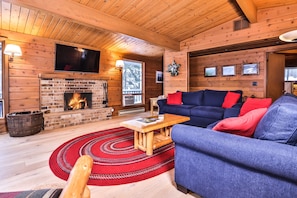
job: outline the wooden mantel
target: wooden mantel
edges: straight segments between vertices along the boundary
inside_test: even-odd
[[[40,78],[53,78],[70,79],[82,79],[99,80],[109,80],[109,78],[108,77],[104,77],[98,76],[98,74],[81,73],[79,72],[67,73],[61,72],[58,72],[54,73],[39,73],[38,76]]]

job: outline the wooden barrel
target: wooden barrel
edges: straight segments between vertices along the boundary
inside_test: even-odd
[[[22,112],[15,112],[7,114],[6,118],[7,122],[8,132],[11,137],[21,137],[26,136],[33,135],[39,132],[43,129],[44,129],[44,123],[43,112],[39,111],[26,111]]]

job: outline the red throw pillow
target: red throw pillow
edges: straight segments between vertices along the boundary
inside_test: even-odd
[[[170,94],[169,92],[167,99],[167,104],[174,105],[178,105],[182,104],[182,92],[177,92],[175,93]]]
[[[240,111],[239,117],[240,116],[241,116],[252,110],[260,108],[267,108],[271,105],[272,101],[272,99],[270,98],[262,98],[264,99],[258,98],[247,98],[247,99],[244,103]]]
[[[251,111],[240,117],[233,117],[224,119],[217,124],[213,127],[213,130],[239,135],[247,137],[252,137],[259,122],[266,112],[268,108],[260,108]]]
[[[240,94],[238,93],[228,91],[228,92],[225,97],[224,100],[223,104],[222,105],[223,108],[230,108],[237,103],[238,99],[240,98]]]

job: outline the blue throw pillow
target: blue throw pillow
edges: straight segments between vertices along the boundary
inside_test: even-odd
[[[201,91],[189,92],[182,92],[182,100],[183,104],[188,105],[204,105],[202,104],[203,100],[203,92],[204,92],[202,89]]]
[[[282,96],[273,103],[269,108],[267,112],[263,117],[259,123],[255,131],[254,136],[256,138],[264,140],[268,140],[297,146],[297,97],[291,94],[287,94]]]

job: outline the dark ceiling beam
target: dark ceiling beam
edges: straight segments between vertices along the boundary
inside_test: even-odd
[[[189,55],[191,57],[195,57],[199,56],[215,54],[229,52],[244,50],[259,48],[273,46],[287,44],[286,42],[280,41],[278,37],[275,38],[265,39],[254,41],[247,42],[243,43],[230,45],[219,47],[202,50],[190,52]]]
[[[229,0],[229,2],[233,5],[235,9],[238,13],[241,16],[246,19],[251,23],[256,23],[257,21],[257,9],[255,5],[252,0]]]
[[[256,23],[257,21],[257,9],[253,1],[254,0],[236,0],[237,3],[245,15],[247,19],[248,19],[250,23]]]

